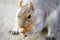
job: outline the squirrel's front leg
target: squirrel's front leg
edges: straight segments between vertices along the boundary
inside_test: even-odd
[[[14,35],[18,35],[20,33],[19,29],[20,29],[18,24],[18,20],[16,16],[15,23],[15,27],[11,30],[9,30],[9,33]]]
[[[55,36],[57,25],[58,21],[58,17],[57,14],[59,14],[55,11],[51,13],[47,20],[48,28],[48,32],[46,40],[56,40]]]
[[[19,27],[17,26],[8,32],[11,34],[16,35],[20,34],[19,33]]]

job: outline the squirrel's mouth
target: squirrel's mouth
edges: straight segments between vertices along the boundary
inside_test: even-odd
[[[33,27],[33,25],[31,24],[29,25],[26,27],[25,28],[22,24],[21,27],[21,33],[25,35],[26,33],[32,31]]]

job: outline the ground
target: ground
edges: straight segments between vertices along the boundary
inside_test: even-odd
[[[13,28],[15,25],[15,18],[17,11],[19,7],[19,0],[0,0],[0,40],[22,40],[20,35],[15,36],[17,35],[13,35],[9,34],[9,30],[13,29]],[[58,25],[58,31],[57,29],[56,36],[57,40],[60,40],[60,27]]]

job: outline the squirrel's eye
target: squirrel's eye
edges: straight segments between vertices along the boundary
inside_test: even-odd
[[[28,18],[29,20],[31,17],[31,15],[29,15]]]

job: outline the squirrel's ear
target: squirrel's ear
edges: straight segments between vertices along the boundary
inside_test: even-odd
[[[20,3],[20,7],[24,6],[22,5],[23,1],[21,0]]]
[[[34,10],[34,8],[32,2],[30,2],[28,6],[30,9]]]

